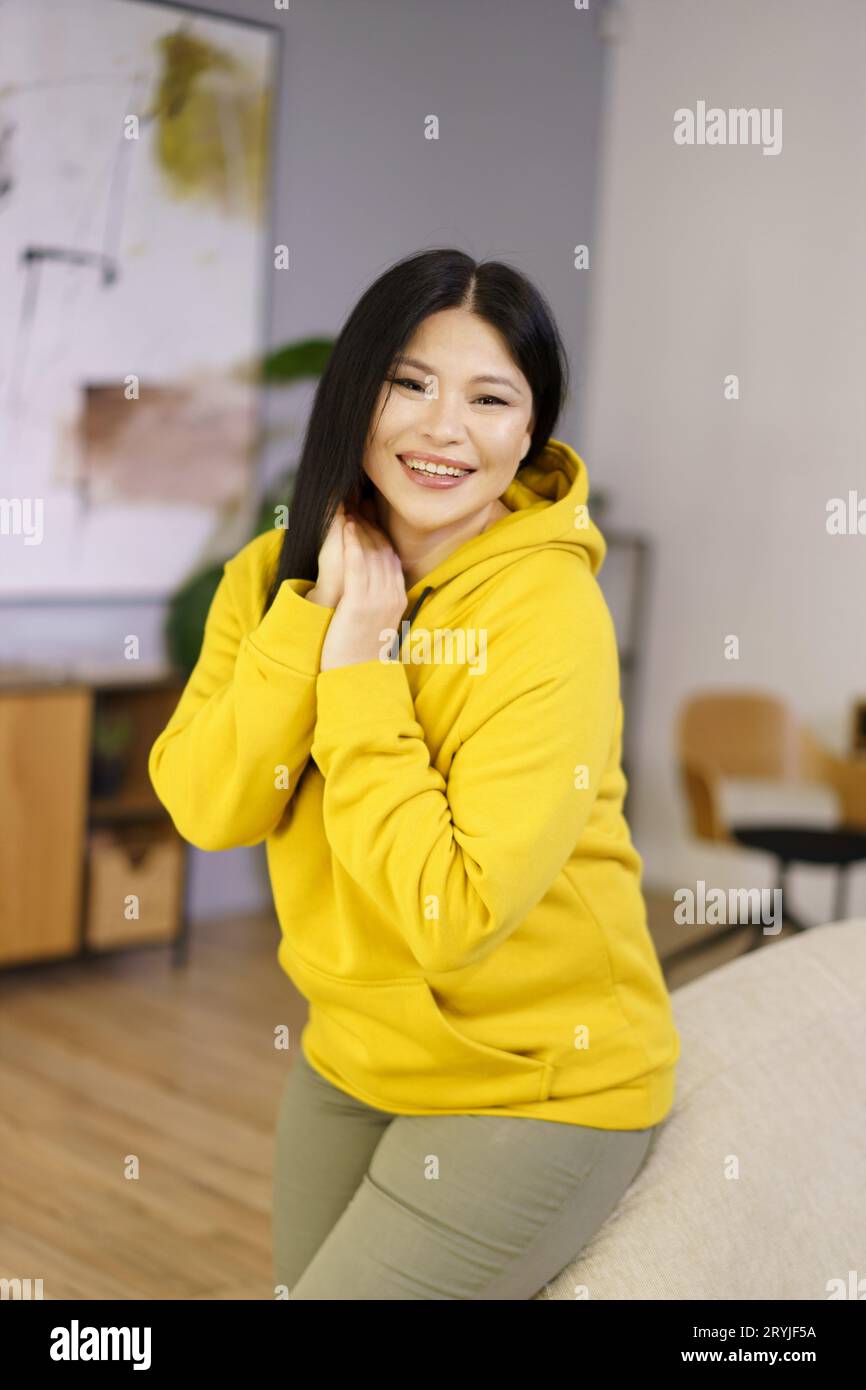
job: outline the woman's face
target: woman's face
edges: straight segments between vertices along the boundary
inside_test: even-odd
[[[462,521],[489,508],[510,484],[531,442],[533,403],[530,385],[511,357],[500,334],[485,321],[463,308],[435,312],[422,322],[390,374],[396,381],[385,381],[372,417],[376,424],[365,451],[364,469],[389,507],[410,526],[428,532]],[[459,465],[461,476],[412,470],[403,459],[434,454],[447,465]]]

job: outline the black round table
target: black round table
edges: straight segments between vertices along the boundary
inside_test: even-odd
[[[780,884],[783,894],[783,920],[798,930],[805,930],[812,924],[804,923],[784,908],[787,870],[792,862],[820,865],[835,865],[837,869],[836,895],[834,916],[836,920],[844,918],[847,906],[848,870],[852,864],[866,861],[866,830],[854,826],[820,827],[792,824],[781,826],[760,824],[731,826],[731,833],[736,841],[746,847],[773,854],[779,862]]]

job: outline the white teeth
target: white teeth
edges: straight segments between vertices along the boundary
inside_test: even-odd
[[[403,462],[409,467],[417,471],[423,471],[429,473],[460,477],[464,476],[471,470],[458,468],[416,459],[403,457]]]

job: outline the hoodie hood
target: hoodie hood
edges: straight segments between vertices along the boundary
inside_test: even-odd
[[[409,610],[406,621],[411,622],[430,593],[448,584],[453,597],[461,597],[488,580],[491,575],[538,548],[568,549],[577,553],[595,576],[601,569],[607,549],[603,535],[591,519],[587,504],[590,483],[585,463],[568,444],[551,438],[537,459],[522,466],[500,499],[512,514],[463,544],[407,591]]]

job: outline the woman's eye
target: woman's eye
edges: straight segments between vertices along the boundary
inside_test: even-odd
[[[417,390],[426,393],[426,389],[424,384],[411,379],[401,378],[391,378],[392,382],[399,386],[403,386]],[[507,403],[501,399],[493,396],[483,396],[476,399],[483,402],[490,402],[497,405],[507,405]]]

